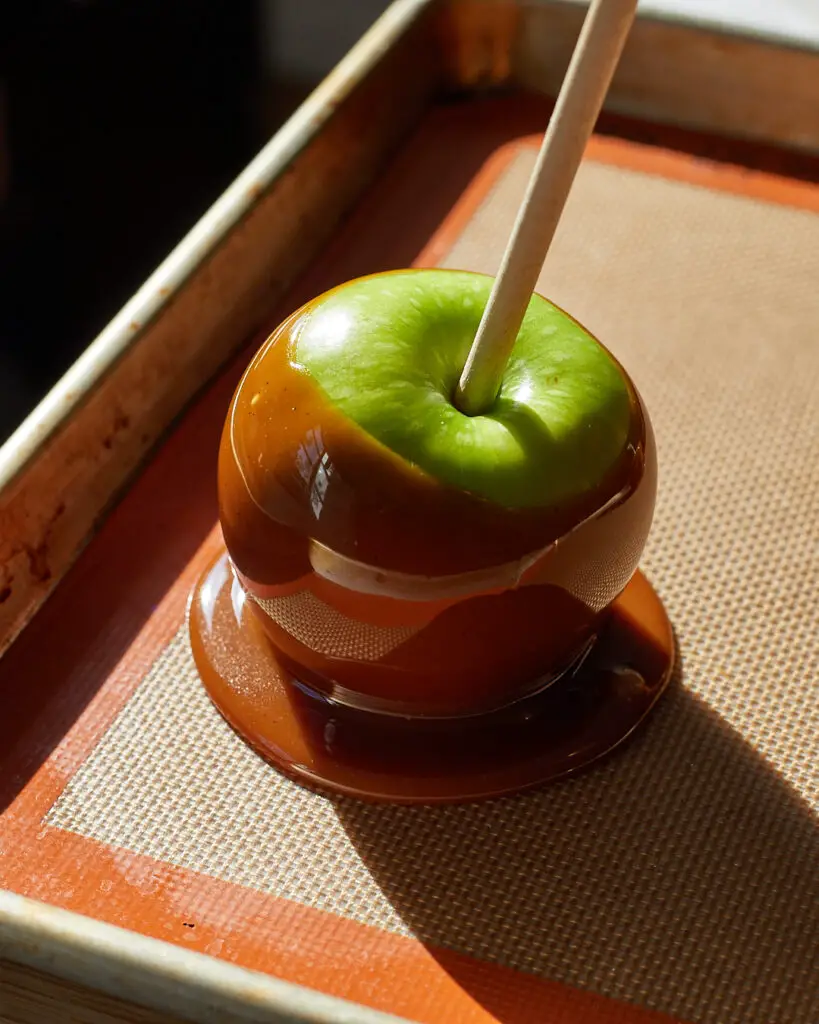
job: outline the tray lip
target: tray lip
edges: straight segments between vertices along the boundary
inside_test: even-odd
[[[699,31],[721,37],[747,40],[783,49],[789,49],[806,53],[819,53],[819,19],[814,36],[806,39],[786,30],[770,29],[757,24],[746,23],[739,25],[722,18],[711,20],[700,14],[691,12],[683,8],[674,10],[658,10],[651,6],[640,11],[638,15],[641,19]],[[585,0],[559,0],[559,2],[581,5]]]
[[[0,890],[0,958],[128,1000],[123,988],[137,989],[144,998],[139,1003],[162,1012],[197,1013],[190,1021],[217,1022],[225,1019],[252,1022],[282,1021],[309,1024],[408,1024],[405,1019],[172,944],[4,890]]]
[[[766,46],[773,50],[782,50],[812,56],[819,55],[819,19],[814,35],[806,38],[785,30],[768,29],[759,25],[746,23],[738,24],[722,18],[712,20],[684,9],[668,10],[658,10],[652,7],[639,7],[636,20],[643,25],[655,25],[697,34],[704,39],[715,38],[727,41],[738,41]],[[556,11],[561,9],[580,10],[587,8],[590,0],[510,0],[519,7],[538,7]],[[459,0],[448,0],[455,3]]]

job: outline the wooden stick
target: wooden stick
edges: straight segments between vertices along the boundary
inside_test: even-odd
[[[496,399],[514,343],[548,251],[586,145],[597,119],[635,13],[638,0],[592,0],[547,130],[496,279],[456,391],[456,405],[469,416],[486,411]]]

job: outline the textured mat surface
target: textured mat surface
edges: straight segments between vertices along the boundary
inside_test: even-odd
[[[47,822],[118,847],[475,956],[698,1022],[728,1024],[815,1024],[819,1017],[815,962],[819,939],[819,847],[814,816],[819,797],[819,648],[819,285],[819,217],[591,162],[584,164],[542,279],[542,291],[582,320],[628,366],[651,412],[660,449],[660,499],[644,567],[666,603],[681,644],[681,677],[636,741],[605,765],[580,778],[516,799],[449,809],[373,807],[315,796],[282,779],[244,746],[213,712],[198,683],[183,630],[173,641],[48,815]],[[443,262],[450,266],[495,272],[534,154],[526,146],[512,159]]]

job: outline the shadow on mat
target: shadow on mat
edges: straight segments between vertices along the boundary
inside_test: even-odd
[[[338,817],[372,875],[403,920],[453,978],[503,1024],[531,1024],[551,1018],[544,991],[531,976],[546,978],[676,1015],[687,1021],[726,1024],[811,1024],[819,1019],[815,969],[819,927],[815,898],[819,881],[819,840],[810,810],[744,740],[707,706],[682,688],[678,677],[640,735],[623,752],[585,775],[518,798],[447,808],[414,808],[340,803]],[[471,957],[527,972],[511,985],[495,972],[479,970]]]

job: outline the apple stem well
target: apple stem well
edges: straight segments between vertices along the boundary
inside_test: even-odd
[[[601,108],[635,14],[638,0],[592,0],[553,112],[497,275],[457,388],[455,402],[462,412],[473,417],[489,410],[498,396],[506,367],[589,138]]]

